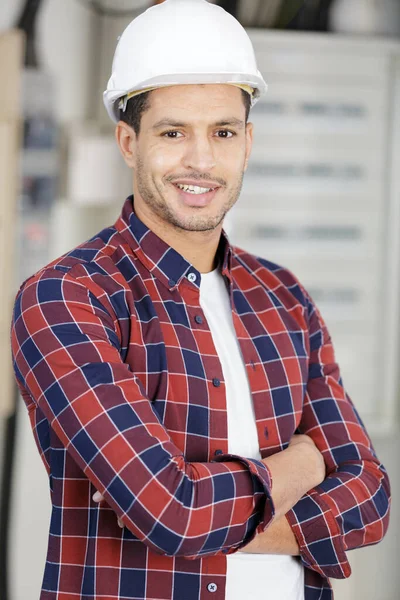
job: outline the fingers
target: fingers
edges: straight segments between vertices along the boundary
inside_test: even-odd
[[[104,501],[104,497],[102,495],[99,491],[97,491],[93,494],[92,498],[94,502],[99,503],[103,502]],[[119,517],[117,520],[119,528],[124,528],[124,525],[121,519]]]

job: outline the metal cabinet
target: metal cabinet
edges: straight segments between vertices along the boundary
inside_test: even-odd
[[[256,104],[250,115],[255,127],[253,152],[244,182],[241,198],[228,219],[227,226],[232,242],[292,270],[309,291],[322,312],[332,336],[345,385],[370,430],[387,432],[394,424],[398,399],[400,276],[399,254],[400,204],[400,44],[383,40],[324,35],[250,30],[260,69],[269,85],[268,94]]]

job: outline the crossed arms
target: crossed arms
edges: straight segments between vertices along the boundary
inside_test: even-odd
[[[330,339],[319,313],[309,300],[310,353],[309,378],[299,430],[302,435],[294,439],[286,450],[261,461],[228,454],[218,456],[210,462],[187,462],[180,449],[174,445],[145,395],[141,382],[121,359],[115,321],[99,300],[102,291],[87,278],[71,275],[56,269],[47,269],[29,280],[18,296],[15,307],[12,340],[15,374],[30,410],[40,409],[71,456],[128,529],[155,552],[192,559],[237,551],[279,552],[276,539],[284,535],[283,553],[299,553],[305,565],[327,577],[347,577],[350,573],[346,550],[377,542],[384,536],[388,524],[390,493],[387,475],[375,454],[367,434],[342,386]]]

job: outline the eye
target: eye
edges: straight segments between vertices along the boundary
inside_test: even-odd
[[[223,129],[224,130],[221,130],[217,131],[217,135],[219,138],[226,139],[232,138],[236,134],[233,132],[232,131]]]
[[[165,137],[171,139],[176,139],[181,136],[182,136],[181,132],[174,130],[169,130],[171,131],[167,131],[162,134],[162,137]]]

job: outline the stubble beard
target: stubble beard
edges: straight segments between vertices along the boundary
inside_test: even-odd
[[[234,187],[230,190],[228,198],[216,215],[210,216],[192,215],[187,217],[176,214],[171,208],[165,200],[163,192],[153,179],[153,186],[149,186],[142,160],[138,158],[135,170],[135,176],[137,188],[142,199],[155,215],[165,222],[180,230],[201,232],[212,231],[220,225],[229,211],[236,203],[240,195],[243,183],[244,172],[242,172]],[[199,211],[203,209],[194,207],[193,210]],[[156,194],[153,189],[159,193]]]

